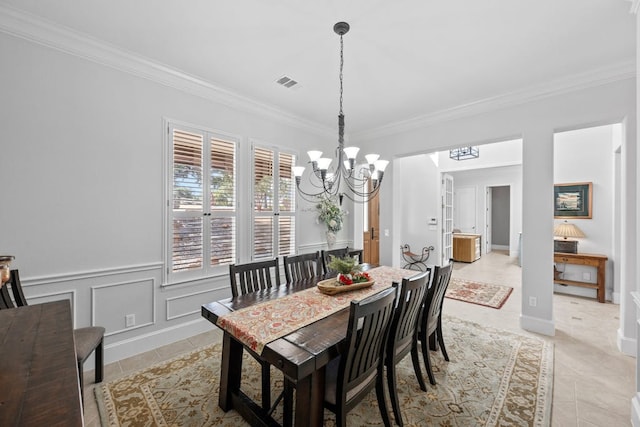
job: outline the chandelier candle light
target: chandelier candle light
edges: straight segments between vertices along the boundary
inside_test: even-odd
[[[330,197],[337,196],[341,203],[344,196],[355,202],[363,203],[368,201],[378,193],[388,161],[379,159],[379,154],[369,154],[365,156],[367,164],[358,169],[356,158],[360,148],[354,146],[344,147],[343,81],[343,36],[351,29],[347,22],[339,22],[334,25],[334,32],[340,36],[340,70],[339,74],[340,88],[338,126],[338,144],[335,155],[337,163],[331,166],[334,159],[322,157],[322,152],[314,150],[307,152],[314,172],[309,176],[310,184],[315,190],[308,192],[303,190],[300,185],[302,176],[305,170],[305,166],[293,166],[293,171],[298,191],[305,200],[316,201],[319,196]]]

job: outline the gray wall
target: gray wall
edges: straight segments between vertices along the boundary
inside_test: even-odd
[[[501,186],[499,187],[492,187],[492,206],[491,210],[492,214],[492,245],[498,245],[508,248],[510,241],[510,188],[507,186]]]

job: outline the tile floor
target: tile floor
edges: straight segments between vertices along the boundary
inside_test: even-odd
[[[605,427],[630,425],[631,398],[635,395],[635,359],[620,353],[616,346],[616,332],[619,326],[619,306],[609,303],[601,304],[593,299],[555,294],[554,299],[554,314],[557,334],[553,337],[541,337],[555,342],[554,381],[552,412],[552,426],[563,427],[577,426],[584,427],[600,426]],[[470,264],[454,263],[454,277],[514,286],[514,290],[505,305],[499,310],[449,299],[445,299],[444,312],[482,324],[523,333],[528,333],[519,328],[519,321],[521,301],[520,277],[521,271],[516,258],[510,258],[503,252],[495,251]],[[196,336],[105,366],[105,377],[107,381],[197,348],[221,338],[219,331],[213,327],[211,332]],[[100,425],[92,384],[93,373],[85,373],[85,424],[90,427]]]

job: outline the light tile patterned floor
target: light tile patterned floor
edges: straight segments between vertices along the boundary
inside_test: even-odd
[[[630,426],[631,399],[635,389],[635,359],[620,353],[616,346],[616,334],[619,327],[619,306],[610,303],[600,304],[594,299],[554,294],[554,316],[557,334],[553,337],[542,337],[555,342],[555,357],[554,388],[552,410],[552,425],[557,427]],[[495,251],[470,264],[455,263],[453,276],[477,281],[512,285],[514,290],[505,305],[499,310],[445,298],[443,310],[449,314],[485,325],[526,333],[518,327],[521,308],[521,271],[516,258],[510,258],[500,251]],[[110,380],[220,339],[221,333],[213,326],[211,332],[194,336],[106,366],[105,379]],[[90,426],[100,426],[92,385],[93,373],[88,371],[85,375],[85,425]]]

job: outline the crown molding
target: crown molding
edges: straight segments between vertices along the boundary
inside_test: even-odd
[[[501,95],[487,98],[454,107],[392,123],[369,130],[350,134],[353,141],[358,141],[378,138],[426,127],[439,123],[455,119],[476,115],[543,99],[579,90],[606,84],[621,80],[636,78],[636,60],[632,58],[621,63],[582,73],[566,76],[559,79]]]
[[[295,115],[283,110],[222,88],[197,77],[101,41],[91,38],[85,34],[4,5],[0,5],[0,31],[45,46],[137,76],[162,85],[236,109],[261,116],[287,125],[322,136],[332,135],[335,133],[333,129]]]
[[[637,14],[640,9],[640,0],[627,0],[632,3],[632,4],[630,8],[630,13],[635,14]]]

